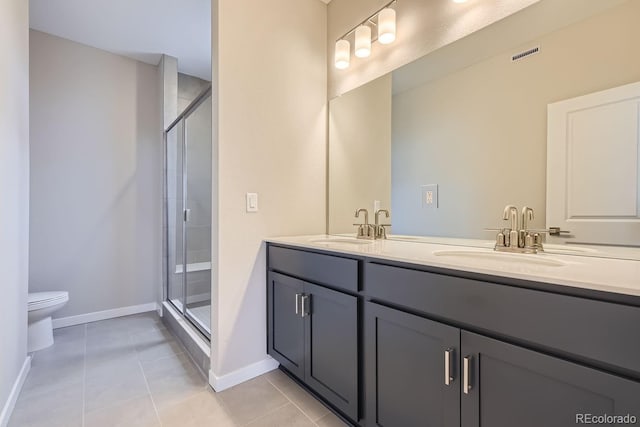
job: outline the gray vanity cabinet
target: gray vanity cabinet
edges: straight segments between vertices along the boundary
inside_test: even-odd
[[[632,415],[640,417],[640,383],[632,381],[610,374],[466,331],[461,331],[461,357],[469,360],[469,389],[465,391],[466,384],[463,377],[461,399],[462,427],[564,427],[578,424],[579,414],[608,415]]]
[[[350,418],[358,420],[358,297],[301,279],[322,277],[328,281],[337,269],[331,269],[332,264],[349,269],[352,264],[357,275],[357,261],[277,247],[270,247],[270,267],[267,292],[268,304],[268,353],[290,372]],[[326,262],[329,269],[306,268],[306,261],[315,258],[320,262]],[[287,264],[282,259],[297,261]],[[298,278],[282,273],[297,274]],[[358,283],[353,283],[354,289]]]
[[[369,426],[551,427],[576,426],[579,414],[640,416],[640,383],[611,372],[607,368],[628,372],[633,379],[638,377],[640,346],[636,338],[640,315],[640,307],[548,292],[524,287],[524,283],[502,284],[417,269],[413,266],[385,265],[376,260],[365,264],[364,288],[368,300],[365,306],[366,420]],[[444,353],[453,349],[453,361],[449,361],[450,386],[444,386]]]
[[[377,304],[368,302],[365,306],[365,351],[367,388],[366,395],[367,426],[404,426],[460,427],[460,372],[459,365],[460,333],[459,329]]]
[[[393,427],[562,427],[581,424],[580,414],[589,415],[640,416],[640,345],[637,329],[640,324],[639,299],[613,300],[605,293],[588,293],[546,284],[370,258],[358,259],[352,256],[270,245],[268,252],[268,351],[282,366],[358,425]]]
[[[352,419],[358,419],[358,302],[356,297],[315,285],[306,282],[304,292],[310,296],[309,314],[305,319],[305,382]]]
[[[366,392],[367,426],[389,426],[536,427],[564,427],[576,424],[579,414],[640,415],[640,383],[450,326],[398,310],[369,302],[365,305]]]
[[[287,276],[275,273],[269,273],[268,280],[268,350],[269,354],[294,375],[303,380],[305,371],[304,367],[305,353],[305,330],[304,319],[300,314],[300,296],[303,292],[304,282]]]

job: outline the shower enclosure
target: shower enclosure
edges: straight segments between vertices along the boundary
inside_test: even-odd
[[[164,132],[165,149],[165,278],[165,298],[207,338],[211,339],[211,231],[212,179],[212,108],[211,87],[209,86],[189,105]]]

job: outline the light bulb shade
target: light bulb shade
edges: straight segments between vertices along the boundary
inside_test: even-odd
[[[350,61],[350,44],[348,40],[341,39],[336,42],[335,49],[335,67],[338,69],[345,69],[349,67]]]
[[[386,8],[379,12],[378,19],[378,41],[382,44],[387,44],[391,43],[395,40],[396,36],[396,13],[394,9]]]
[[[364,58],[370,56],[371,52],[371,28],[366,25],[361,25],[356,29],[355,34],[355,56],[360,58]]]

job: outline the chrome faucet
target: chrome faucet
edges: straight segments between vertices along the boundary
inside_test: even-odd
[[[512,205],[507,205],[504,210],[503,215],[503,220],[509,220],[510,218],[511,224],[510,229],[508,234],[504,234],[505,238],[504,245],[510,247],[518,247],[519,236],[518,235],[518,211],[516,207]]]
[[[510,228],[506,229],[500,229],[496,237],[496,243],[494,249],[498,251],[529,253],[536,253],[543,250],[541,236],[539,231],[529,229],[530,222],[534,219],[534,210],[526,206],[523,207],[520,215],[521,221],[518,225],[518,209],[512,205],[507,205],[504,209],[503,216],[503,220],[510,220]]]
[[[360,224],[352,224],[358,227],[357,234],[357,239],[366,239],[371,240],[375,239],[375,227],[369,224],[368,215],[368,210],[363,208],[362,208],[355,211],[355,218],[358,218],[361,212],[364,212],[364,223]]]
[[[534,211],[531,207],[524,206],[522,210],[522,229],[526,231],[527,230],[528,230],[529,221],[532,221],[534,218]]]
[[[519,232],[521,241],[524,247],[534,247],[537,251],[542,249],[541,239],[539,233],[531,233],[529,229],[529,224],[534,218],[534,212],[532,208],[525,206],[522,209],[522,228]]]
[[[387,239],[386,231],[386,227],[392,224],[380,224],[379,219],[379,214],[384,213],[386,218],[389,218],[390,215],[388,210],[384,209],[378,209],[375,213],[375,222],[374,226],[375,230],[375,239]]]

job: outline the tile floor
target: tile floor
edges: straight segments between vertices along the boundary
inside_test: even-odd
[[[196,368],[182,347],[164,327],[155,313],[147,313],[55,330],[55,345],[36,353],[32,361],[32,366],[9,423],[9,427],[128,427],[173,426],[186,427],[271,426],[275,427],[314,426],[346,426],[334,414],[280,371],[276,370],[220,393],[214,393],[208,385],[203,374]]]

